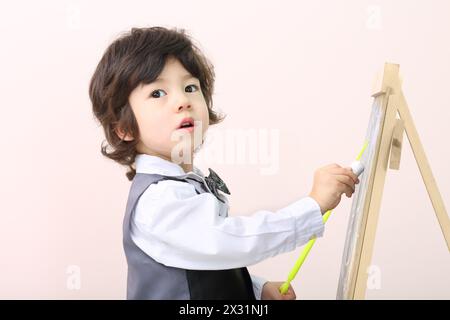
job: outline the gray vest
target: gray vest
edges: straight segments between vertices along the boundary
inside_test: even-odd
[[[183,181],[191,184],[195,187],[197,194],[209,192],[205,184],[185,175],[176,177],[152,174],[137,173],[132,182],[127,203],[123,226],[123,243],[128,266],[127,289],[127,299],[165,299],[169,300],[182,299],[193,299],[198,300],[211,299],[228,299],[251,300],[255,299],[250,276],[246,267],[224,270],[189,270],[166,266],[154,260],[144,252],[133,242],[130,234],[131,220],[137,203],[140,197],[151,184],[164,180],[174,180]]]

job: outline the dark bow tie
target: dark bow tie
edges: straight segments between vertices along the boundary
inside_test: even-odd
[[[230,195],[230,193],[226,185],[222,179],[218,176],[216,172],[215,172],[210,168],[208,168],[209,172],[210,172],[209,176],[205,177],[205,180],[208,186],[214,195],[219,199],[217,190],[219,190],[229,195]]]

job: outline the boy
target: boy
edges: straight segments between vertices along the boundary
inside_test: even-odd
[[[112,43],[105,52],[91,80],[89,91],[94,113],[103,127],[109,146],[102,146],[102,154],[128,167],[127,178],[132,181],[124,221],[124,247],[128,265],[127,299],[296,299],[292,286],[284,296],[278,291],[282,282],[268,282],[262,278],[248,275],[247,266],[284,252],[290,251],[305,243],[313,236],[321,237],[324,230],[322,213],[337,206],[343,193],[351,197],[358,179],[349,168],[343,168],[335,164],[318,169],[315,173],[313,188],[309,195],[275,212],[261,210],[248,217],[228,217],[228,200],[218,190],[229,194],[226,185],[213,170],[207,178],[192,162],[194,153],[201,145],[209,126],[218,123],[224,119],[212,109],[214,78],[213,67],[183,31],[171,30],[161,27],[133,29]]]

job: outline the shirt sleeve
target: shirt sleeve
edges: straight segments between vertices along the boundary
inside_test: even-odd
[[[261,277],[253,275],[251,275],[251,277],[253,288],[254,293],[257,300],[261,300],[262,294],[262,289],[267,280]]]
[[[138,201],[131,225],[131,237],[138,247],[155,260],[167,266],[196,270],[218,270],[236,268],[253,265],[267,258],[293,250],[298,246],[305,244],[312,236],[321,237],[325,229],[320,208],[316,201],[309,197],[302,198],[277,211],[260,210],[249,216],[232,216],[220,215],[221,210],[228,210],[228,204],[223,204],[211,193],[196,193],[194,186],[186,182],[166,180],[149,186]]]

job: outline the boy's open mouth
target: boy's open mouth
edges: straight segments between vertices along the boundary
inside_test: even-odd
[[[179,127],[176,129],[193,129],[194,125],[194,119],[192,118],[184,118],[180,123]]]

